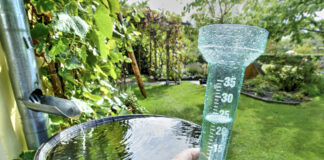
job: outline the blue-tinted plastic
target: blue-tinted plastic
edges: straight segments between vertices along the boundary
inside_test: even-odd
[[[201,160],[225,160],[236,110],[240,93],[241,86],[243,81],[245,68],[264,52],[268,36],[268,31],[257,27],[233,24],[216,24],[202,27],[199,32],[198,48],[209,65],[209,69],[208,76],[203,117],[202,131],[200,148],[201,150],[199,158]]]

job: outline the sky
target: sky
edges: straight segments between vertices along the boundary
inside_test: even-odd
[[[324,10],[323,10],[319,12],[317,12],[317,16],[319,16],[314,19],[318,20],[323,20],[324,18]]]
[[[157,10],[161,9],[168,10],[175,13],[180,14],[181,14],[182,11],[184,6],[188,3],[194,0],[149,0],[148,3],[151,9]],[[144,0],[128,0],[128,3],[140,2]]]

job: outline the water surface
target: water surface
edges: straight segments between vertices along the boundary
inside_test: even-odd
[[[148,118],[138,118],[116,122],[106,124],[84,131],[70,140],[61,142],[51,153],[49,159],[62,160],[74,159],[95,160],[120,160],[164,160],[171,159],[178,153],[185,149],[192,148],[198,148],[199,146],[200,126],[179,119],[160,117],[150,117]]]

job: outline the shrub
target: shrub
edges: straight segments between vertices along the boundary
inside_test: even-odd
[[[299,92],[298,92],[294,94],[293,95],[293,99],[300,100],[305,100],[306,98],[304,94]]]
[[[276,59],[275,57],[268,61],[272,64],[262,68],[266,70],[266,75],[264,76],[258,75],[256,78],[245,81],[243,85],[244,90],[253,91],[260,96],[264,96],[264,91],[278,92],[273,95],[272,99],[281,101],[285,99],[298,100],[307,100],[311,97],[317,96],[324,92],[324,75],[318,72],[319,67],[315,58],[303,58],[290,55],[276,55]]]
[[[260,96],[264,96],[265,94],[263,89],[261,88],[257,88],[256,91],[257,95]]]
[[[194,77],[206,77],[207,75],[207,67],[206,65],[202,65],[199,63],[191,63],[193,64],[188,64],[186,67],[187,76],[188,75]]]
[[[280,92],[276,93],[272,96],[273,101],[274,100],[281,101],[284,101],[284,97],[285,98],[283,94]]]
[[[317,85],[319,90],[320,90],[320,93],[324,93],[324,75],[322,74],[320,75],[318,75],[316,82]]]
[[[315,84],[304,84],[302,88],[300,89],[300,93],[301,93],[307,96],[313,97],[319,95],[321,92],[317,85]]]
[[[279,89],[279,87],[275,84],[268,80],[269,79],[271,79],[271,76],[265,75],[267,76],[258,75],[258,76],[252,79],[246,80],[243,84],[244,88],[248,88],[255,91],[260,90],[274,91],[278,91]]]
[[[315,59],[305,58],[302,59],[294,57],[290,55],[276,55],[278,56],[276,61],[271,61],[272,65],[268,67],[266,72],[271,76],[267,78],[269,81],[278,86],[280,90],[287,91],[287,92],[299,90],[302,86],[302,84],[309,84],[313,83],[315,79],[317,79],[318,75],[316,73],[317,67],[318,67],[316,62]]]
[[[131,112],[135,114],[141,114],[147,112],[144,106],[140,105],[138,102],[138,100],[135,94],[130,90],[128,90],[127,93],[125,100],[124,98],[124,103]]]

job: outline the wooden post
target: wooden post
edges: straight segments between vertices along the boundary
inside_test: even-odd
[[[129,57],[132,61],[131,66],[132,64],[132,69],[134,73],[139,87],[142,94],[146,99],[146,96],[147,98],[146,93],[143,82],[141,76],[137,63],[135,56],[133,51],[131,51],[127,50],[128,55]],[[122,14],[120,13],[118,14],[118,18],[119,20],[121,25],[123,25],[123,21]],[[128,47],[132,49],[132,45],[130,44],[128,44]],[[124,34],[126,34],[125,32]]]
[[[129,57],[132,61],[132,68],[134,73],[139,87],[142,94],[146,99],[146,96],[147,98],[146,93],[143,82],[141,78],[141,76],[137,63],[134,53],[135,52],[131,52],[127,51]],[[130,44],[128,47],[132,47]]]
[[[167,61],[166,63],[167,63],[166,73],[167,72],[166,84],[169,85],[169,80],[170,72],[169,74],[170,70],[169,72],[170,66],[170,55],[169,55],[170,53],[169,48],[170,50],[169,41],[170,36],[171,32],[171,29],[167,31],[166,44]]]
[[[150,45],[149,49],[150,61],[150,68],[149,66],[150,70],[149,68],[150,71],[152,67],[152,39],[151,30],[150,32]],[[150,72],[149,71],[149,73],[150,73]]]

